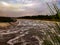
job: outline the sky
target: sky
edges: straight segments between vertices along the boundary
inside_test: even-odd
[[[57,1],[55,0],[0,0],[0,4],[1,2],[5,4],[11,3],[9,4],[14,4],[18,3],[22,4],[26,4],[31,3],[29,4],[33,3],[37,3],[48,2]],[[58,7],[60,7],[60,0],[56,0],[58,1],[58,5],[57,3]],[[40,6],[42,6],[41,4]],[[7,3],[4,3],[5,2]]]
[[[14,14],[13,16],[15,15],[15,16],[17,16],[17,14],[20,14],[21,17],[23,15],[24,16],[24,15],[41,15],[42,14],[42,15],[53,15],[53,14],[56,14],[56,10],[54,8],[52,4],[53,3],[52,1],[57,1],[58,3],[57,3],[58,8],[60,8],[60,0],[45,0],[43,1],[43,0],[0,0],[0,2],[2,5],[3,6],[3,9],[0,9],[0,10],[5,11],[6,14],[8,12],[8,14],[5,15],[7,15],[10,14],[10,12],[9,11],[11,11],[11,16],[12,16],[12,14]],[[9,6],[9,4],[12,4],[13,9],[10,9],[8,6]],[[49,3],[50,9],[46,3],[46,2]],[[17,1],[19,5],[18,6],[13,4],[17,4]],[[15,11],[16,13],[13,13]],[[3,16],[4,14],[2,13]],[[52,3],[50,3],[51,1]],[[22,4],[21,6],[20,4]],[[6,6],[4,7],[4,6]],[[1,6],[1,5],[0,6]],[[15,6],[16,6],[16,7]],[[50,8],[51,8],[51,9]],[[12,12],[13,11],[13,12]],[[9,15],[10,16],[10,15]],[[18,16],[19,16],[19,15]]]
[[[58,0],[58,4],[57,5],[60,10],[60,0]]]
[[[55,0],[0,0],[0,1],[4,1],[10,3],[18,3],[16,2],[21,3],[28,3],[39,2],[48,2],[57,1]],[[60,5],[60,0],[56,0],[58,1],[58,5]]]

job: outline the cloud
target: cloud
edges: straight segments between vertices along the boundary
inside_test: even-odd
[[[3,3],[4,4],[7,5],[8,2],[10,2],[12,8],[13,7],[13,9],[10,8],[10,7],[4,7],[5,10],[5,15],[9,16],[10,18],[11,16],[15,16],[18,17],[18,16],[27,16],[28,15],[28,16],[31,16],[31,15],[50,15],[52,13],[53,14],[55,13],[56,14],[56,11],[54,10],[52,5],[50,5],[50,8],[48,7],[48,5],[45,3],[48,2],[49,5],[49,2],[52,2],[53,0],[45,0],[43,1],[43,0],[24,0],[24,1],[20,0],[20,3],[18,3],[18,7],[16,2],[16,0],[4,0],[6,3]],[[2,12],[1,14],[4,16],[4,14],[2,10],[3,8],[0,10]],[[11,3],[13,3],[12,5]],[[19,2],[19,0],[18,1]],[[35,4],[33,5],[33,4]],[[23,10],[21,11],[21,10]],[[7,12],[9,12],[7,13]],[[50,13],[50,12],[52,12]],[[1,1],[1,0],[0,0]],[[25,2],[24,2],[25,1]],[[51,3],[52,4],[52,3]],[[29,6],[30,5],[30,6]],[[19,7],[19,8],[18,8]],[[50,9],[51,8],[51,9]],[[52,10],[51,9],[52,9]]]

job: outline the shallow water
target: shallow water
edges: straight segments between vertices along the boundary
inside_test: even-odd
[[[18,22],[20,23],[18,23],[14,26],[9,26],[9,28],[5,29],[1,29],[0,27],[0,44],[3,45],[60,45],[60,22],[49,21],[35,20],[19,19]]]

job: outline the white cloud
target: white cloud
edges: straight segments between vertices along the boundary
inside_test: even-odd
[[[5,2],[1,1],[1,4],[5,6],[9,6],[9,4]]]
[[[57,0],[40,0],[43,2],[52,2]]]

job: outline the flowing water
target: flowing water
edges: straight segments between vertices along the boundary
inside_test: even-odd
[[[34,20],[22,19],[18,19],[17,21],[19,22],[15,24],[17,25],[13,26],[10,25],[7,29],[1,29],[0,27],[0,44],[3,45],[60,45],[60,22],[50,21]]]

